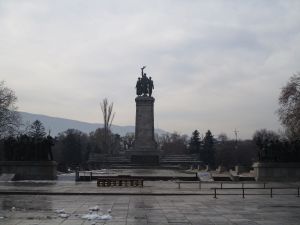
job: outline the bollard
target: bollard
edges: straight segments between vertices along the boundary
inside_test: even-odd
[[[264,181],[264,190],[266,187],[266,183]]]
[[[245,198],[244,187],[242,189],[242,197]]]
[[[92,171],[90,171],[90,181],[92,181]]]
[[[180,182],[178,182],[178,189],[180,189]]]
[[[223,187],[223,182],[221,182],[221,190]]]
[[[273,191],[271,187],[270,189],[270,196],[272,199],[273,195]]]
[[[216,195],[216,188],[214,188],[214,198],[216,199],[217,198]]]
[[[79,181],[80,179],[79,172],[78,168],[75,173],[76,174],[75,177],[75,181]]]

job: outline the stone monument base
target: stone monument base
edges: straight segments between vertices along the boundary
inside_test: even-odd
[[[159,152],[154,150],[149,152],[150,151],[144,151],[136,150],[132,150],[127,152],[127,156],[132,164],[150,165],[159,165],[160,159],[160,157]]]
[[[300,179],[300,163],[287,163],[267,162],[258,162],[253,164],[255,179],[258,181],[299,181]]]
[[[0,161],[0,173],[5,174],[15,174],[15,180],[53,180],[57,179],[57,163],[54,161]]]

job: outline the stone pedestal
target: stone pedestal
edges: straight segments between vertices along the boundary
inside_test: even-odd
[[[139,96],[135,98],[136,104],[136,113],[135,136],[135,141],[133,149],[129,150],[128,154],[131,160],[131,163],[140,164],[159,164],[159,152],[157,149],[157,145],[154,138],[154,103],[155,99],[153,97],[145,96]]]
[[[0,161],[0,173],[5,174],[15,174],[15,179],[18,180],[53,180],[57,179],[57,163],[54,161]]]
[[[253,164],[255,179],[258,181],[300,181],[300,163],[287,163],[267,162],[258,162]]]

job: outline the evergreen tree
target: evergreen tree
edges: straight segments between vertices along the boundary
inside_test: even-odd
[[[190,148],[190,153],[199,153],[200,151],[200,145],[201,141],[200,138],[200,134],[198,130],[195,130],[192,134],[192,136],[190,140],[190,141],[189,145],[190,143],[189,150]]]
[[[203,162],[207,164],[212,167],[216,166],[215,165],[215,155],[214,140],[213,136],[210,130],[208,130],[205,135],[204,139],[203,140],[203,147],[202,154],[201,154]]]
[[[45,128],[41,122],[42,121],[37,120],[33,122],[30,127],[28,134],[30,137],[38,139],[44,138],[46,135]]]

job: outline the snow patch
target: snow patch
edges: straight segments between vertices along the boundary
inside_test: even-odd
[[[91,213],[86,214],[81,217],[82,219],[91,220],[108,220],[112,219],[111,215],[107,214],[98,214],[93,212]]]
[[[68,218],[70,215],[64,212],[66,211],[63,209],[58,209],[54,211],[57,213],[59,217],[64,218]]]
[[[63,209],[58,209],[54,211],[59,214],[60,213],[65,213],[65,210]]]
[[[90,206],[89,211],[99,211],[99,206],[97,205],[93,207],[91,207]]]
[[[65,213],[61,213],[60,215],[59,213],[59,217],[64,218],[68,218],[69,216],[69,215]]]

